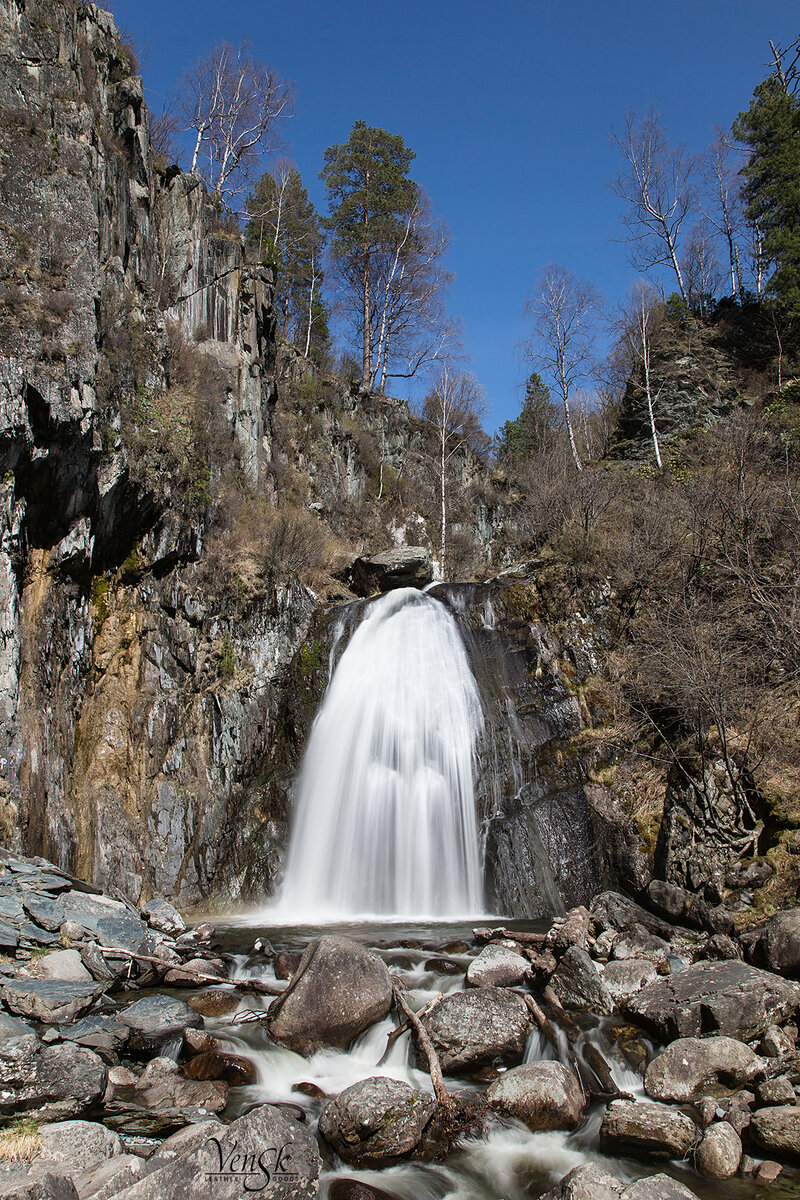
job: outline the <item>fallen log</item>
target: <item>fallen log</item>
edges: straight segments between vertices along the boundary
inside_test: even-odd
[[[190,969],[183,965],[170,963],[158,958],[135,953],[120,947],[99,947],[103,956],[127,958],[133,962],[140,962],[156,966],[165,972],[171,970],[179,971],[198,984],[228,985],[240,990],[266,995],[279,996],[285,990],[257,979],[222,979],[218,976]]]

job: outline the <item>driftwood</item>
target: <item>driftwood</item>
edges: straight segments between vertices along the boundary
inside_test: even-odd
[[[163,971],[175,970],[183,972],[188,978],[197,983],[219,985],[226,984],[239,990],[274,996],[281,995],[284,990],[257,979],[222,979],[218,976],[190,969],[180,964],[173,964],[152,956],[135,953],[123,948],[111,947],[99,947],[103,956],[116,957],[124,957],[134,962],[145,963],[159,967]]]
[[[387,1035],[387,1044],[383,1054],[377,1064],[377,1066],[381,1066],[385,1064],[391,1049],[395,1042],[406,1033],[410,1031],[411,1025],[408,1019],[406,1019]],[[416,1015],[420,1021],[434,1009],[443,997],[441,992],[431,1001]]]
[[[455,1117],[455,1108],[453,1100],[446,1088],[438,1054],[419,1017],[410,1006],[398,984],[393,983],[393,992],[395,1003],[405,1015],[419,1046],[427,1060],[429,1073],[437,1101],[444,1114],[451,1117]]]
[[[545,944],[547,935],[543,933],[536,933],[515,931],[500,927],[496,929],[484,928],[473,928],[473,934],[476,940],[486,942],[503,939],[515,941],[521,945],[540,946]]]

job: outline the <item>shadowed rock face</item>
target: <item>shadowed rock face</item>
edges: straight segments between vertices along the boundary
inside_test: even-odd
[[[433,569],[430,551],[422,547],[403,547],[366,558],[357,558],[351,570],[352,586],[357,595],[367,596],[377,592],[384,593],[391,590],[404,587],[423,588],[433,580]]]

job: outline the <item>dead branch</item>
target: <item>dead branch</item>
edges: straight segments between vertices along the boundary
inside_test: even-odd
[[[473,928],[473,935],[476,940],[486,942],[503,939],[513,940],[523,945],[540,946],[545,944],[547,935],[543,933],[522,932],[510,930],[502,927],[497,929],[483,928]]]
[[[396,1006],[402,1010],[415,1035],[418,1044],[428,1061],[428,1070],[438,1103],[443,1112],[451,1117],[456,1116],[454,1103],[445,1085],[439,1057],[431,1039],[418,1016],[409,1005],[400,987],[395,983],[392,988]]]
[[[227,984],[239,990],[274,996],[281,995],[284,990],[257,979],[222,979],[218,976],[190,969],[182,965],[169,963],[162,959],[132,952],[126,949],[114,947],[101,947],[104,956],[127,958],[132,961],[151,964],[165,971],[174,970],[182,972],[194,982],[218,985]]]

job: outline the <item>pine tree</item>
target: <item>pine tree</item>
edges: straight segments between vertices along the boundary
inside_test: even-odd
[[[750,148],[750,158],[742,172],[745,181],[743,191],[748,219],[756,225],[762,234],[764,254],[774,268],[769,286],[776,299],[787,309],[800,313],[800,97],[788,87],[785,79],[776,74],[757,85],[749,109],[740,114],[733,127],[734,135]]]
[[[330,146],[325,152],[325,166],[321,174],[327,188],[330,213],[327,226],[331,234],[331,252],[340,274],[347,295],[354,302],[355,318],[362,350],[362,387],[370,387],[374,378],[376,349],[374,324],[376,265],[382,252],[402,242],[419,197],[418,187],[407,175],[414,156],[401,137],[356,121],[347,144]]]
[[[549,391],[538,372],[534,372],[527,379],[523,404],[518,417],[503,424],[495,437],[494,452],[498,463],[515,464],[552,449],[559,429],[562,425],[558,406],[552,402]]]

